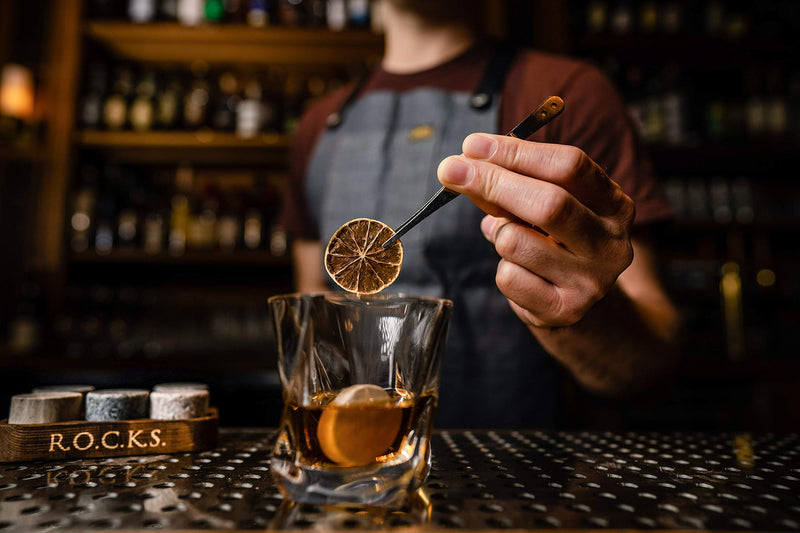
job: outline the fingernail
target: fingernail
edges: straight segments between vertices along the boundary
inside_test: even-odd
[[[443,185],[453,185],[460,186],[465,184],[472,178],[473,170],[472,165],[459,156],[451,156],[443,161],[439,170],[439,178]]]
[[[491,157],[495,152],[497,148],[497,142],[492,138],[484,135],[476,134],[470,134],[465,140],[462,147],[465,154],[476,158],[487,159]]]
[[[482,219],[480,226],[482,232],[485,238],[491,242],[492,242],[494,237],[494,232],[495,220],[492,216],[487,216]]]

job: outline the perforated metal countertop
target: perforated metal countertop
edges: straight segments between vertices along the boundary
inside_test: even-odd
[[[403,511],[367,511],[358,508],[329,509],[285,503],[271,481],[268,462],[272,433],[268,431],[228,431],[222,431],[219,448],[201,453],[53,462],[37,462],[0,465],[0,532],[129,529],[357,529],[414,526],[418,529],[543,529],[562,528],[595,529],[612,528],[651,529],[800,530],[800,435],[784,435],[498,431],[439,431],[433,440],[434,464],[424,495]]]

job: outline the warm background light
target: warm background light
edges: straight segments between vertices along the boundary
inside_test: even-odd
[[[30,70],[20,65],[14,64],[5,64],[0,75],[0,114],[22,119],[28,119],[32,117],[34,109],[34,96],[33,77]]]

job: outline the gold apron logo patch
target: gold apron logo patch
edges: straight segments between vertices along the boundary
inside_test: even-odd
[[[433,137],[434,131],[434,127],[430,124],[422,124],[411,129],[408,137],[410,141],[416,142],[428,139]]]

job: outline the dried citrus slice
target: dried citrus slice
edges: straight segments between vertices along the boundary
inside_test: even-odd
[[[374,294],[389,286],[398,277],[403,257],[402,244],[398,241],[384,250],[381,245],[394,234],[393,229],[381,222],[363,217],[347,222],[334,233],[327,246],[324,260],[326,270],[336,284],[348,291],[361,294]]]
[[[323,411],[317,429],[317,436],[321,449],[330,460],[342,466],[359,466],[374,462],[376,458],[384,454],[396,439],[401,426],[402,418],[401,410],[392,405],[390,395],[383,389],[375,385],[359,384],[343,389]]]

